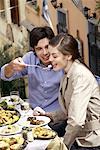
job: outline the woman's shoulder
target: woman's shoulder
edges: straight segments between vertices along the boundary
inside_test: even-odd
[[[79,76],[83,78],[83,77],[86,78],[93,78],[91,79],[95,78],[93,74],[89,68],[88,70],[88,66],[87,68],[84,64],[80,63],[75,63],[74,67],[73,68],[73,75],[75,76]]]

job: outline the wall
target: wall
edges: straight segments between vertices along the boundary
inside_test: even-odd
[[[80,38],[81,38],[84,44],[83,47],[84,45],[84,59],[86,64],[88,64],[88,42],[87,38],[88,30],[88,23],[86,19],[80,10],[78,9],[77,8],[70,0],[68,0],[67,3],[64,1],[63,4],[66,9],[67,7],[69,18],[69,33],[73,35],[75,38],[76,36],[76,30],[78,29],[80,34]]]
[[[4,9],[4,0],[0,0],[0,8],[1,10]]]

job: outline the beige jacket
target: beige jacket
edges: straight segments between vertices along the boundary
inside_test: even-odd
[[[72,64],[72,65],[68,73],[64,75],[64,77],[61,83],[59,95],[59,102],[61,106],[62,110],[62,111],[55,112],[53,113],[53,117],[54,121],[62,120],[66,118],[67,118],[67,122],[68,124],[66,128],[66,132],[64,136],[64,142],[70,149],[70,147],[75,140],[75,138],[79,146],[88,147],[100,146],[100,94],[99,87],[92,73],[83,65],[77,60]]]

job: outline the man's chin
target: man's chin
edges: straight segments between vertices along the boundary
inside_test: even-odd
[[[50,64],[50,61],[42,61],[42,63],[46,66]]]

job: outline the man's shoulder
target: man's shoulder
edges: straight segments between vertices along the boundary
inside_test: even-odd
[[[31,58],[35,58],[36,57],[33,51],[30,51],[28,52],[24,55],[23,56],[24,59],[27,59],[33,57]]]
[[[29,51],[23,56],[32,56],[33,55],[34,57],[34,52],[33,51]]]

